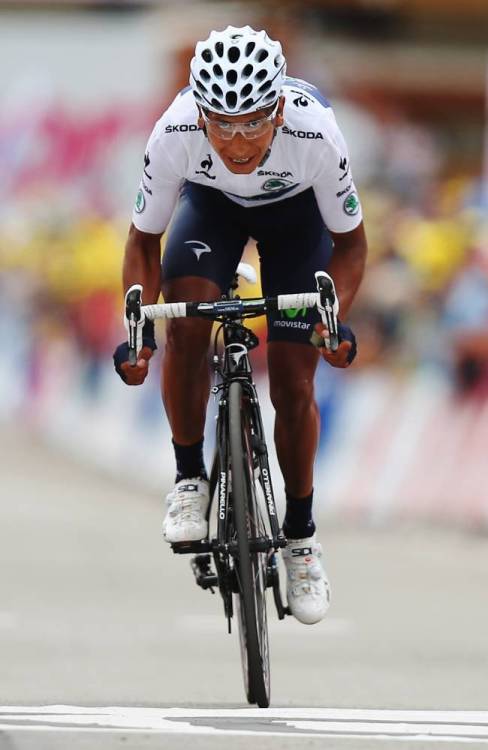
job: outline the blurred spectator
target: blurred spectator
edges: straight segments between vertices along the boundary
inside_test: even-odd
[[[460,395],[473,395],[486,398],[488,394],[488,248],[473,250],[462,270],[453,280],[446,297],[443,314],[443,320],[451,343],[456,386]]]

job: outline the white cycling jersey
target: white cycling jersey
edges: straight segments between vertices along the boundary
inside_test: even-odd
[[[259,206],[288,198],[312,187],[324,222],[331,231],[341,233],[357,228],[362,219],[361,207],[352,177],[346,145],[330,105],[313,85],[299,79],[287,78],[281,93],[285,96],[284,125],[277,130],[268,155],[264,162],[250,174],[233,174],[224,164],[197,123],[198,110],[190,87],[180,92],[155,126],[149,139],[145,155],[144,169],[132,217],[134,225],[143,232],[160,233],[165,230],[170,220],[182,184],[187,180],[222,191],[230,199],[243,206]]]

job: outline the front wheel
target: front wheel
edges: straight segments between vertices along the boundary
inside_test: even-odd
[[[237,548],[235,567],[238,589],[236,594],[243,673],[248,701],[264,708],[270,705],[270,676],[269,653],[266,607],[267,564],[267,553],[250,550],[250,540],[267,535],[257,501],[254,482],[253,459],[250,436],[249,414],[243,395],[242,385],[238,382],[232,382],[229,391],[229,428],[233,518]]]

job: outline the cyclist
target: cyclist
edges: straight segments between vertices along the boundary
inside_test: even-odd
[[[351,173],[346,145],[327,100],[310,83],[286,76],[286,62],[279,42],[271,40],[265,32],[230,26],[197,43],[191,64],[190,86],[180,92],[153,129],[145,155],[143,172],[126,247],[123,272],[125,290],[135,283],[144,285],[144,304],[156,303],[161,291],[166,302],[218,299],[228,288],[249,236],[257,241],[264,295],[315,290],[314,271],[325,268],[334,278],[343,317],[348,312],[363,274],[367,249],[360,203]],[[291,611],[299,621],[312,624],[323,618],[329,605],[330,591],[312,516],[313,466],[319,431],[319,416],[312,385],[320,353],[309,341],[313,330],[324,333],[317,311],[302,311],[292,318],[272,313],[268,315],[268,363],[271,399],[276,412],[275,443],[286,490],[286,511],[283,528],[289,542],[283,556],[287,570],[287,595]],[[209,385],[208,348],[212,324],[202,319],[169,320],[162,376],[162,397],[172,432],[176,464],[176,484],[167,498],[168,507],[162,530],[168,542],[199,540],[207,535],[208,479],[203,458],[203,436]],[[127,343],[119,345],[114,355],[115,367],[127,385],[141,385],[147,374],[149,361],[156,347],[153,322],[146,321],[142,348],[136,366],[129,365]],[[325,360],[334,367],[348,367],[356,354],[356,342],[350,327],[339,324],[340,345],[336,352],[319,349]],[[161,264],[160,240],[172,217]]]

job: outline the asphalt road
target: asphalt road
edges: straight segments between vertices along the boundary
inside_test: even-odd
[[[4,427],[0,436],[0,750],[55,750],[68,745],[78,748],[184,748],[190,742],[199,748],[228,746],[230,730],[235,750],[257,744],[253,731],[261,731],[260,748],[324,747],[324,736],[335,736],[333,748],[367,748],[379,747],[446,747],[487,746],[488,714],[443,714],[439,711],[485,711],[488,705],[488,540],[482,536],[438,528],[359,528],[321,523],[319,535],[327,552],[327,565],[333,585],[333,606],[325,622],[311,627],[271,615],[272,707],[286,709],[285,714],[245,713],[236,633],[228,637],[219,598],[195,588],[187,558],[175,557],[160,537],[161,503],[157,496],[137,491],[76,464],[22,431]],[[439,743],[432,739],[431,726],[446,736]],[[407,712],[398,716],[380,713],[381,708]],[[104,714],[99,707],[125,707]],[[414,709],[434,712],[417,716]],[[321,709],[310,717],[306,709]]]

